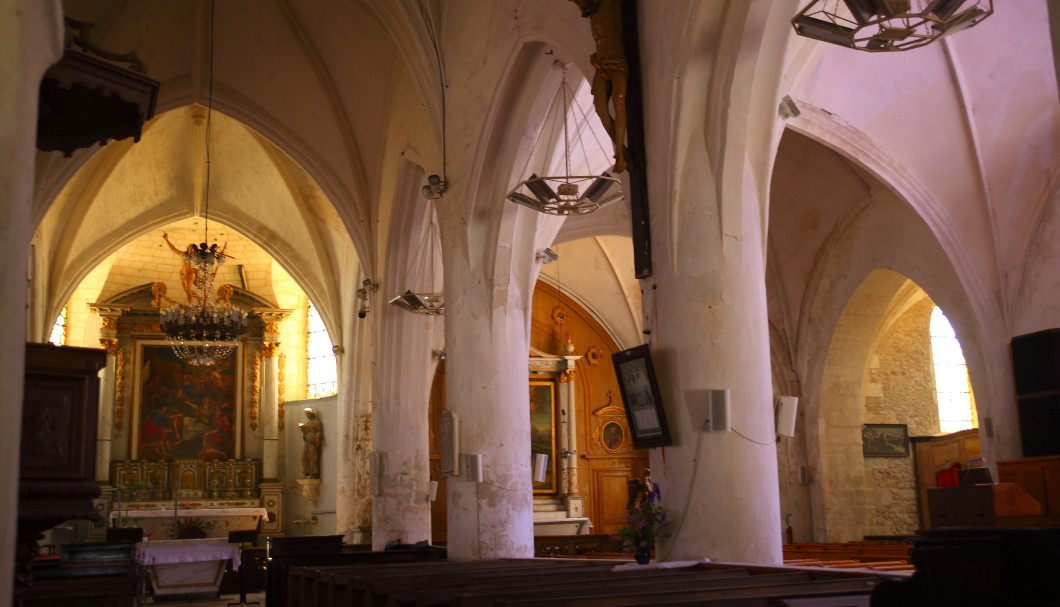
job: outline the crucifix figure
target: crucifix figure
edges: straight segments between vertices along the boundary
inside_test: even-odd
[[[615,152],[614,172],[618,173],[625,172],[627,164],[625,143],[627,126],[626,98],[629,67],[623,42],[622,0],[573,0],[581,10],[582,16],[589,18],[592,34],[596,44],[597,52],[591,55],[590,60],[595,69],[592,85],[595,109],[613,144]]]

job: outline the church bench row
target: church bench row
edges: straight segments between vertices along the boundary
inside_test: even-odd
[[[913,542],[887,543],[868,541],[853,541],[849,542],[834,542],[785,544],[783,548],[784,562],[807,558],[823,560],[857,560],[863,562],[901,560],[908,561],[913,546]]]
[[[681,605],[690,601],[697,604],[768,605],[769,601],[787,597],[848,595],[866,597],[881,579],[880,575],[827,570],[813,571],[778,568],[733,566],[705,563],[670,569],[622,566],[616,571],[615,563],[584,560],[537,560],[517,560],[416,563],[368,566],[294,567],[290,574],[287,607],[355,605],[419,606],[554,605],[635,605],[642,604]]]
[[[288,604],[288,584],[291,570],[296,566],[350,565],[369,563],[377,564],[433,561],[445,558],[445,550],[435,547],[426,547],[422,549],[401,549],[378,551],[370,551],[369,546],[343,546],[340,535],[327,536],[289,537],[269,538],[267,574],[266,607],[281,607]]]

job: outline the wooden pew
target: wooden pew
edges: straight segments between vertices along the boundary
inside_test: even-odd
[[[553,605],[615,605],[660,604],[779,605],[778,600],[811,597],[850,597],[845,604],[864,604],[864,599],[885,574],[836,570],[813,570],[697,563],[683,568],[629,567],[625,564],[616,571],[614,561],[543,559],[513,559],[509,560],[380,564],[355,564],[291,568],[304,581],[298,597],[289,597],[289,607],[369,605],[438,607],[443,606],[478,607],[500,605],[534,606]],[[290,587],[296,587],[293,576]]]
[[[710,584],[709,580],[730,580],[749,579],[751,574],[747,569],[735,568],[708,572],[691,568],[672,570],[662,570],[628,571],[595,580],[587,580],[580,576],[557,581],[541,582],[528,587],[510,586],[493,588],[487,587],[466,590],[452,597],[451,605],[465,607],[502,604],[506,601],[538,598],[552,601],[557,597],[574,597],[587,592],[594,593],[602,587],[614,592],[633,593],[650,585],[662,587],[672,587],[694,581]],[[433,602],[424,602],[419,605],[438,604]]]
[[[49,607],[55,605],[72,605],[87,604],[112,607],[132,607],[137,594],[140,578],[135,559],[135,543],[89,543],[63,546],[60,558],[43,561],[33,567],[34,582],[22,595],[23,607]]]
[[[352,550],[341,545],[341,536],[316,536],[308,538],[271,538],[266,597],[266,607],[284,607],[292,603],[298,605],[304,593],[301,567],[310,566],[400,563],[443,560],[446,554],[444,549],[431,546],[422,546],[380,551],[371,551],[364,547]],[[289,592],[293,580],[296,593]]]
[[[370,604],[399,601],[398,599],[415,601],[417,593],[420,589],[450,585],[482,583],[493,578],[527,575],[565,575],[585,568],[582,562],[563,560],[513,560],[506,560],[418,563],[333,567],[305,573],[316,578],[316,588],[308,587],[299,602],[288,601],[288,607],[311,607],[331,605]],[[608,570],[611,564],[598,566]]]
[[[368,561],[321,567],[294,567],[291,572],[291,588],[286,607],[314,607],[333,604],[338,605],[358,604],[370,601],[373,582],[379,580],[389,584],[396,583],[406,585],[413,583],[418,587],[428,584],[434,578],[459,575],[462,571],[474,570],[479,576],[505,572],[524,568],[529,561],[469,561],[455,562],[439,560],[432,562],[401,562],[385,563]],[[298,584],[296,577],[300,578],[304,583]]]
[[[930,604],[934,607],[1004,607],[1057,605],[1060,594],[1060,527],[1036,528],[999,527],[995,528],[943,528],[927,530],[917,541],[911,557],[916,570],[913,575],[902,581],[893,580],[882,583],[873,591],[872,607],[899,607]]]

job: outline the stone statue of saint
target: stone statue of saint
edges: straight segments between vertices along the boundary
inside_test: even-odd
[[[303,444],[302,463],[303,473],[306,478],[320,478],[320,452],[322,440],[322,426],[313,409],[307,407],[304,411],[307,418],[306,422],[299,424],[303,437]]]
[[[594,106],[601,121],[613,143],[616,161],[614,171],[620,173],[626,170],[627,163],[625,142],[627,126],[626,94],[629,69],[623,41],[622,0],[573,0],[581,10],[582,16],[590,19],[591,32],[596,43],[597,52],[591,55],[590,60],[595,69],[591,88],[594,98]]]

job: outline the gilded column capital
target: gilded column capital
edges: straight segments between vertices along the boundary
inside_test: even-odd
[[[118,348],[118,338],[100,338],[99,341],[102,347],[107,351],[108,355],[113,356],[117,356]]]
[[[261,353],[264,358],[273,358],[277,356],[279,352],[280,342],[263,342],[261,348]]]

